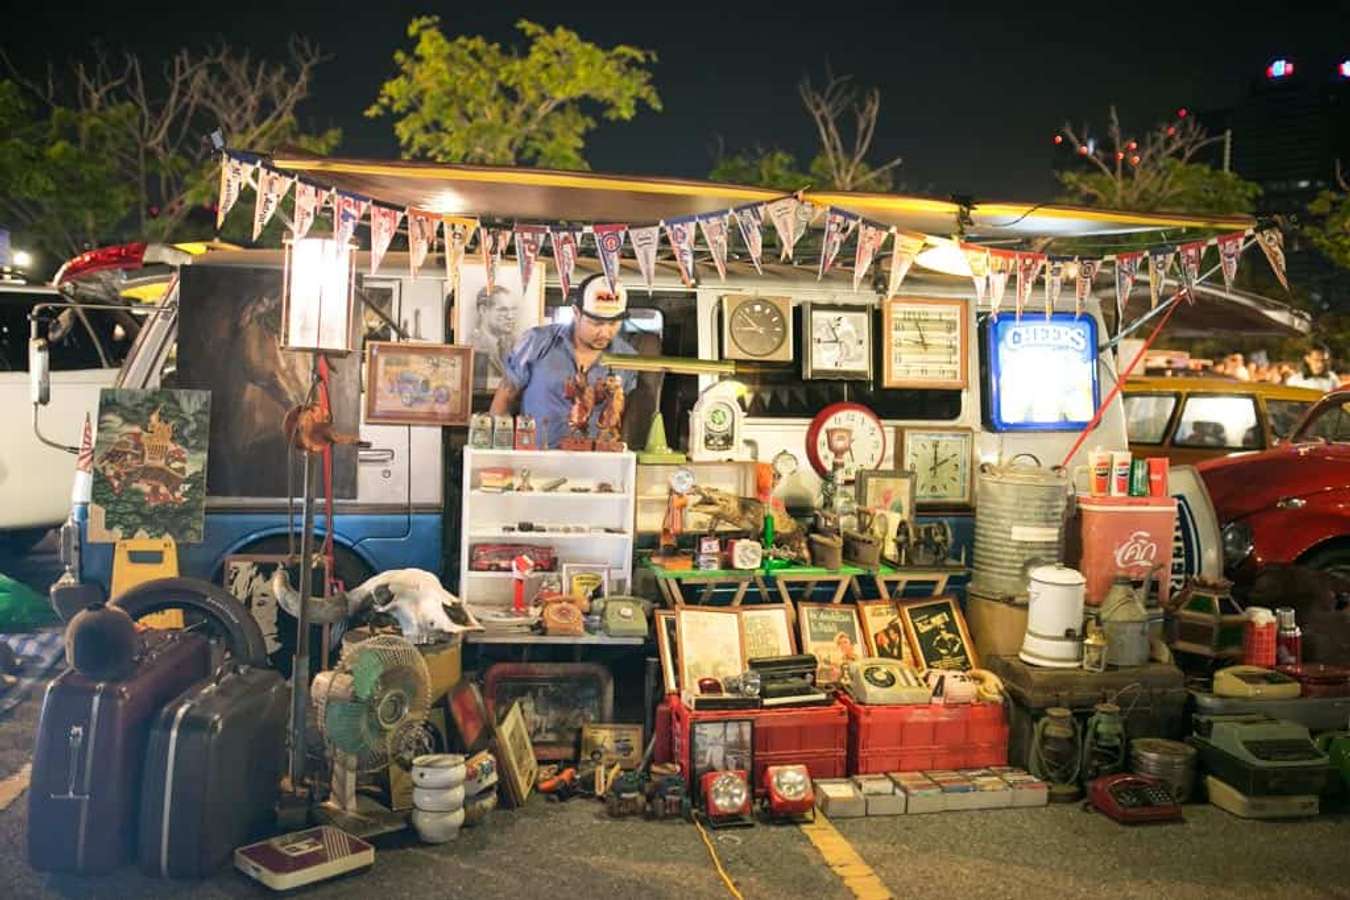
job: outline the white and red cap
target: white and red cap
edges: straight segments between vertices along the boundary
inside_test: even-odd
[[[587,278],[578,286],[576,303],[584,314],[593,319],[611,321],[624,318],[627,314],[627,297],[626,288],[620,284],[612,291],[604,275],[596,274]]]

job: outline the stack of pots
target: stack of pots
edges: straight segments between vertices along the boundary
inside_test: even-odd
[[[412,822],[420,838],[427,843],[443,843],[454,840],[465,820],[465,785],[467,770],[465,757],[455,754],[430,754],[416,757],[413,761],[412,776],[414,786]]]

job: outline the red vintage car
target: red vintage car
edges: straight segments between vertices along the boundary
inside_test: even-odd
[[[1330,392],[1307,412],[1285,443],[1262,452],[1229,456],[1199,463],[1197,467],[1210,494],[1222,531],[1225,568],[1233,580],[1246,584],[1261,567],[1274,564],[1296,564],[1350,576],[1350,389]]]

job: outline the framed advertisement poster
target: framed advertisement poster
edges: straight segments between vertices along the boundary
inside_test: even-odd
[[[979,666],[978,659],[962,613],[956,599],[952,597],[937,597],[901,604],[899,610],[916,662],[921,669],[931,669],[965,671]]]
[[[839,683],[843,678],[847,663],[864,657],[867,651],[856,607],[849,604],[832,604],[798,603],[802,652],[817,656],[817,683],[823,685]]]

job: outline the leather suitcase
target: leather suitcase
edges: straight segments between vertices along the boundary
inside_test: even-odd
[[[48,685],[39,720],[29,796],[28,851],[30,865],[39,870],[95,874],[106,873],[134,858],[141,778],[147,739],[156,712],[209,672],[209,646],[202,637],[184,632],[150,631],[144,632],[134,673],[124,681],[96,682],[68,668]]]
[[[149,875],[189,878],[207,876],[229,861],[235,848],[263,837],[274,822],[279,782],[283,768],[290,696],[287,684],[277,671],[262,668],[228,666],[163,708],[150,731],[141,795],[139,854],[140,868]]]

